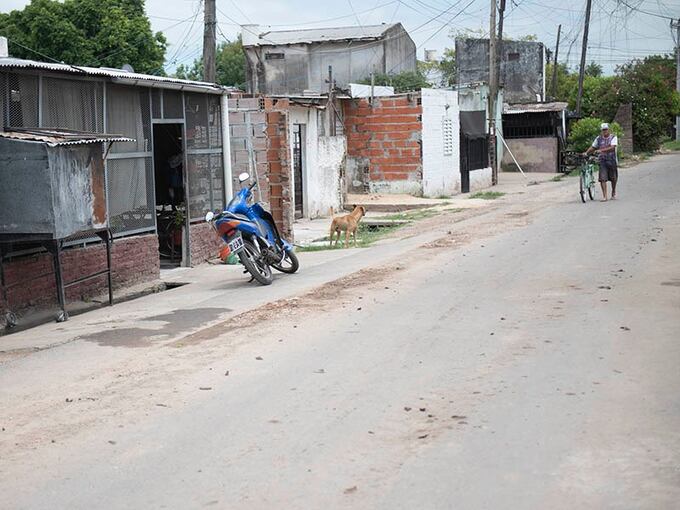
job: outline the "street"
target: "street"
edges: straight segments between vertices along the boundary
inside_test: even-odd
[[[674,509],[680,497],[680,155],[664,155],[621,172],[618,201],[580,203],[577,179],[543,183],[503,197],[481,214],[450,213],[405,228],[401,236],[368,249],[302,254],[299,275],[278,277],[271,287],[250,286],[241,274],[234,287],[201,291],[186,300],[188,286],[16,334],[54,344],[0,355],[0,509],[169,508],[284,509]],[[167,311],[151,314],[153,299],[165,300]]]

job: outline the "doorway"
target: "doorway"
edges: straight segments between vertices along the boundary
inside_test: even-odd
[[[186,215],[184,177],[183,125],[178,123],[153,123],[153,138],[155,197],[159,251],[162,268],[179,266],[182,259],[182,229],[185,224]]]
[[[303,181],[304,153],[304,147],[303,143],[304,139],[304,124],[293,124],[293,165],[294,187],[295,218],[298,219],[302,217],[304,212],[304,206],[303,202],[304,198]]]

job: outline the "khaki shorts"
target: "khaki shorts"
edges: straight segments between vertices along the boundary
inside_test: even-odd
[[[616,182],[618,178],[618,172],[617,163],[612,161],[601,161],[599,169],[599,182],[604,182],[611,181]]]

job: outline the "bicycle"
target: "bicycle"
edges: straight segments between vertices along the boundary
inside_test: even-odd
[[[596,184],[595,171],[597,167],[597,158],[590,156],[580,156],[581,163],[579,167],[580,172],[579,179],[579,192],[582,202],[586,204],[586,193],[591,200],[595,200],[595,194]]]

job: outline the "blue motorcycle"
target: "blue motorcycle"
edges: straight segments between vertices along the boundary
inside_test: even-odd
[[[271,267],[285,273],[295,273],[299,267],[299,262],[291,244],[281,237],[271,214],[257,202],[249,205],[253,195],[252,191],[258,185],[256,181],[248,186],[244,186],[232,199],[224,211],[219,213],[207,212],[205,219],[213,227],[227,245],[219,253],[223,261],[231,254],[236,254],[248,273],[261,284],[268,285],[273,281]],[[246,172],[239,175],[240,184],[249,181],[250,177]]]

